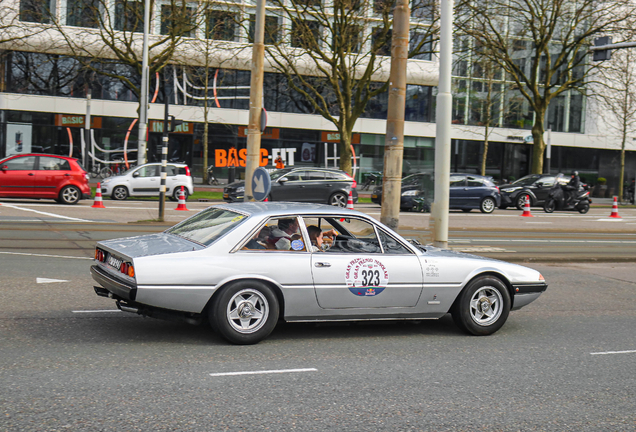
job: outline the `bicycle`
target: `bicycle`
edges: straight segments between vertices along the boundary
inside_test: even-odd
[[[623,196],[622,197],[619,201],[620,205],[625,206],[629,205],[633,205],[635,204],[635,200],[634,191],[628,190],[627,190],[623,192]]]
[[[98,177],[103,179],[106,178],[110,177],[113,175],[113,171],[107,166],[102,166],[102,164],[98,162],[94,162],[92,166],[90,172],[90,173],[93,178],[97,178]]]
[[[361,186],[361,190],[368,190],[372,185],[374,186],[377,184],[378,180],[382,180],[383,174],[380,172],[369,172],[365,181]]]

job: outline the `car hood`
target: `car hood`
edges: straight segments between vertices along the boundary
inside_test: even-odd
[[[231,189],[235,189],[239,187],[244,187],[245,185],[245,181],[236,181],[232,183],[231,183],[226,186],[226,188]]]
[[[190,251],[203,249],[204,246],[171,234],[163,233],[124,238],[102,241],[97,244],[100,247],[112,252],[124,255],[130,258],[134,258],[146,256]]]

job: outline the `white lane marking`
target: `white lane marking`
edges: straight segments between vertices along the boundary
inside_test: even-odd
[[[231,372],[223,373],[212,373],[209,375],[215,377],[224,376],[250,375],[261,374],[274,374],[285,373],[308,372],[318,371],[314,368],[305,368],[303,369],[296,369],[278,370],[256,371]]]
[[[602,355],[617,354],[636,353],[636,350],[627,350],[625,351],[611,351],[601,352],[589,353],[592,355]]]
[[[123,311],[117,309],[115,310],[74,310],[71,312],[76,313],[104,313],[117,312],[121,312]]]
[[[525,223],[532,224],[551,224],[554,222],[527,222]]]
[[[58,258],[71,259],[76,259],[93,260],[94,258],[83,257],[69,256],[64,256],[54,255],[44,254],[26,253],[10,252],[0,251],[0,254],[16,255],[27,256],[48,257]]]
[[[70,282],[67,280],[61,280],[45,278],[36,278],[36,283],[41,284],[53,283]]]
[[[625,221],[621,218],[604,218],[602,219],[598,219],[595,221],[613,222],[621,222]]]
[[[82,219],[65,216],[59,215],[52,213],[44,212],[32,209],[23,208],[18,206],[6,204],[6,202],[3,206],[11,208],[18,210],[32,212],[48,216],[58,218],[70,220],[82,222],[93,222],[93,221]]]

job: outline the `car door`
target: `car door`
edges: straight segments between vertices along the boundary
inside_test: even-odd
[[[303,172],[301,185],[300,185],[303,201],[314,202],[327,202],[329,197],[328,194],[328,189],[326,186],[327,183],[334,183],[332,182],[327,182],[325,178],[325,172],[316,170],[308,170]]]
[[[40,156],[37,165],[38,169],[35,171],[34,192],[39,196],[44,197],[57,198],[61,187],[67,183],[71,178],[71,168],[69,162],[64,159],[52,157]]]
[[[272,195],[276,201],[303,201],[301,193],[300,194],[302,183],[302,171],[292,171],[279,179],[276,183],[272,185]]]
[[[450,183],[449,204],[450,208],[455,208],[465,206],[465,196],[469,193],[465,190],[466,188],[466,175],[451,174],[450,179]]]
[[[23,156],[4,161],[0,166],[0,196],[9,197],[28,197],[34,195],[35,175],[35,168],[36,156]]]
[[[335,229],[339,234],[332,246],[325,251],[311,252],[311,266],[316,296],[319,306],[324,309],[415,307],[422,292],[423,277],[419,258],[406,248],[384,249],[379,239],[378,228],[365,218],[352,218],[349,214],[330,218],[303,218],[306,226],[314,225],[325,231]]]
[[[554,186],[555,176],[550,176],[548,177],[543,177],[538,180],[532,185],[534,186],[533,191],[537,199],[542,202],[546,200],[548,196],[549,190]]]
[[[158,195],[160,186],[160,178],[159,165],[153,165],[146,165],[141,167],[132,173],[131,186],[132,191],[130,195],[147,196],[153,196]]]
[[[468,175],[466,181],[466,192],[465,196],[466,202],[469,207],[475,208],[479,208],[480,203],[482,199],[486,196],[490,194],[490,189],[484,182],[483,178]]]

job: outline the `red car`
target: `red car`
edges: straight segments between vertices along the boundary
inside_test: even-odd
[[[11,156],[0,161],[0,198],[47,198],[54,199],[63,204],[75,204],[81,199],[87,199],[91,197],[91,190],[88,184],[89,176],[77,159],[68,157],[46,154],[27,154]]]

